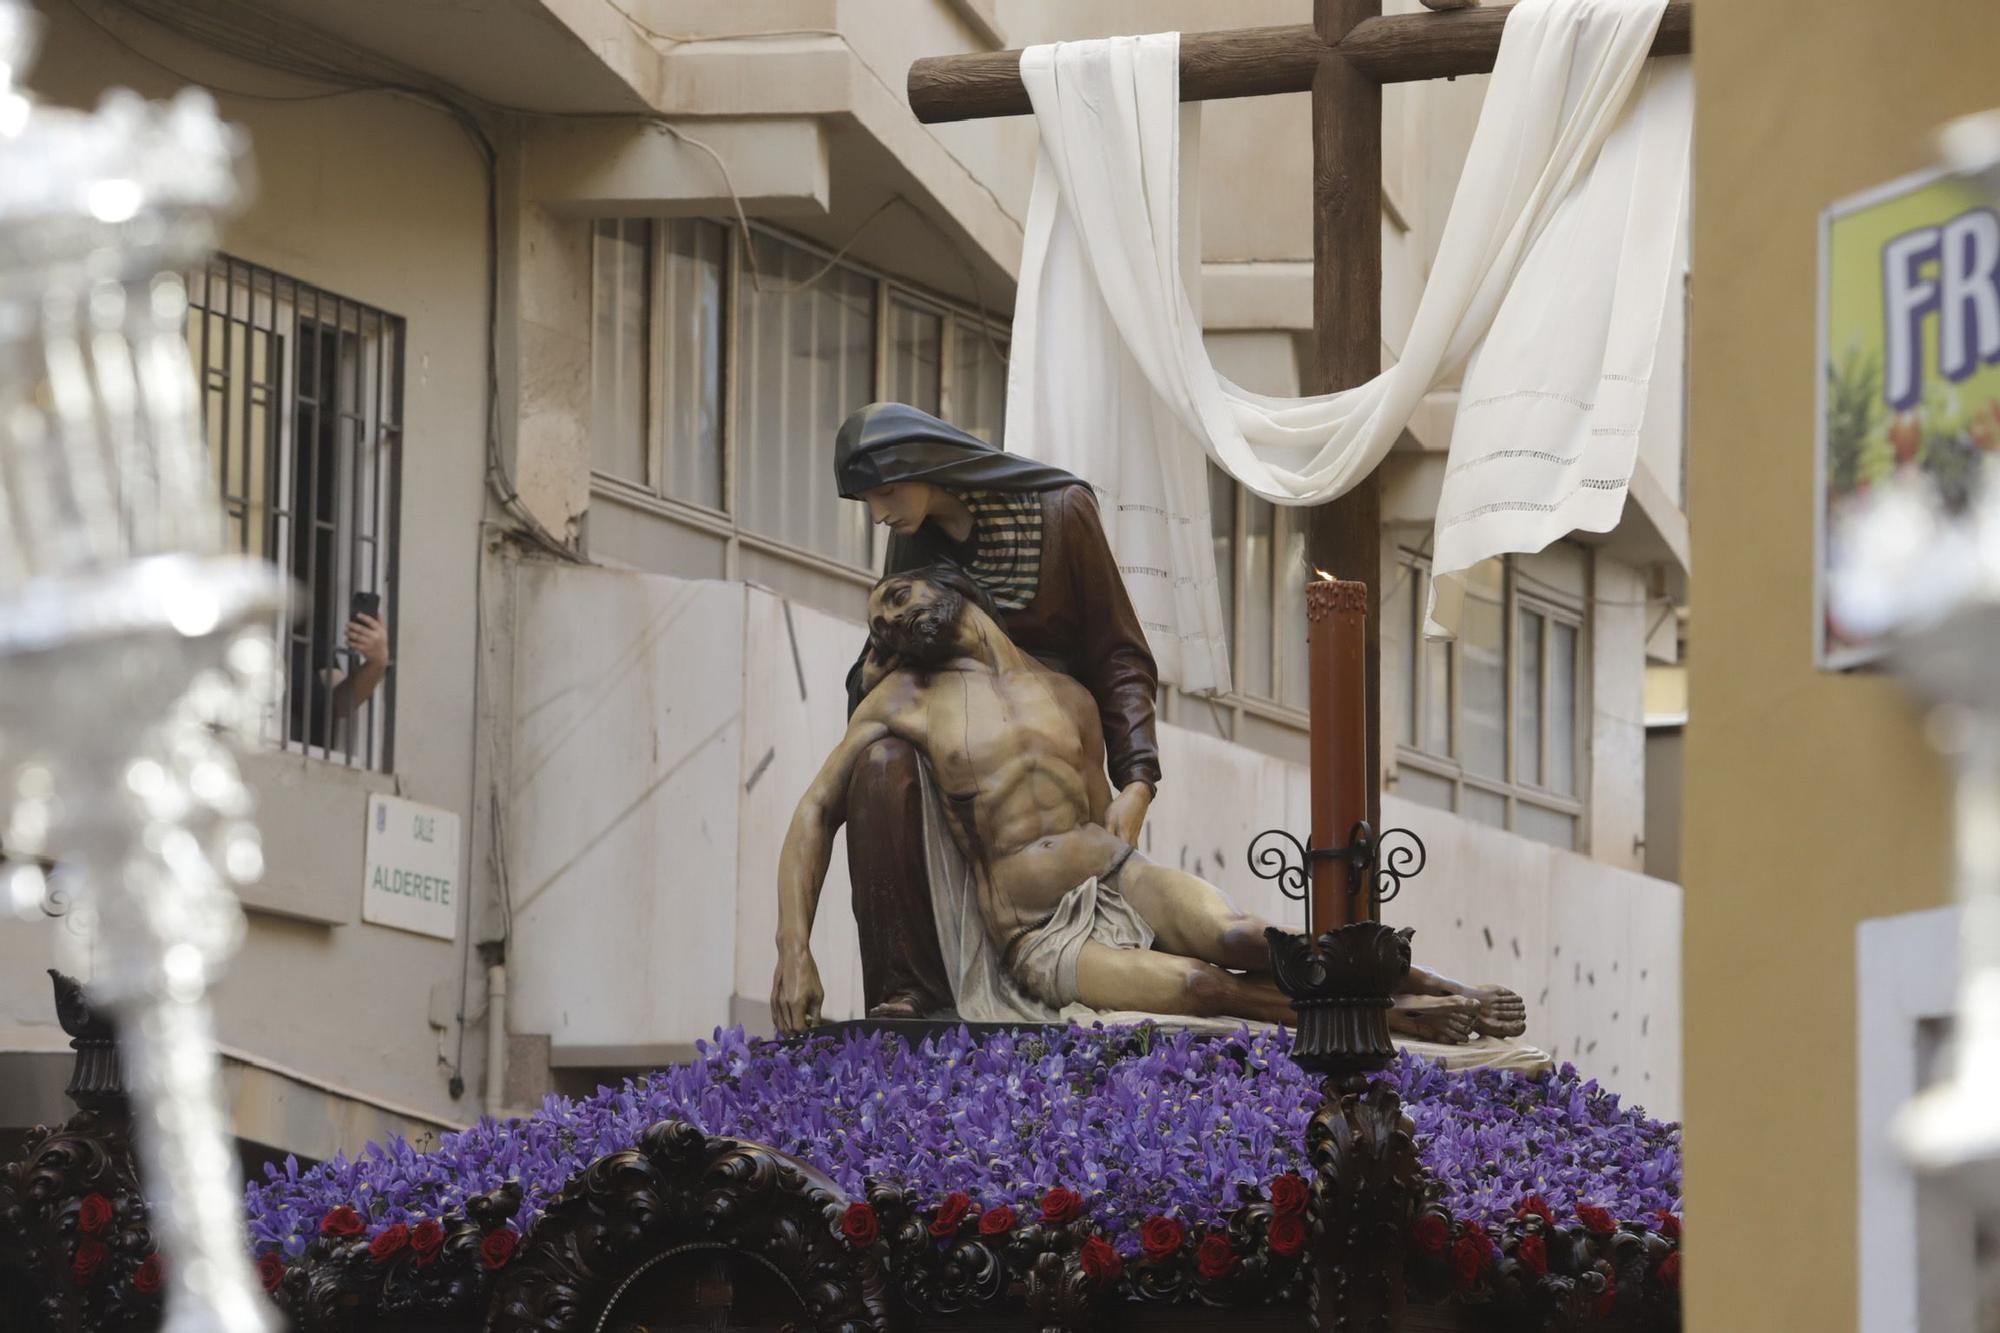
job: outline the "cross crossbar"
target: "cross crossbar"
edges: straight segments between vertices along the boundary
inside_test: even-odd
[[[1320,61],[1330,49],[1377,83],[1407,82],[1491,72],[1510,5],[1442,12],[1365,18],[1330,48],[1309,24],[1183,34],[1180,51],[1182,101],[1201,101],[1309,91]],[[920,58],[911,65],[907,84],[910,104],[920,122],[933,123],[1029,114],[1032,109],[1019,73],[1020,50]],[[1671,0],[1662,17],[1652,51],[1653,55],[1684,55],[1692,49],[1692,0]]]

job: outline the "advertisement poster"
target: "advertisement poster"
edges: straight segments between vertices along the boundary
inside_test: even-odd
[[[1950,493],[1966,485],[1981,455],[2000,447],[2000,222],[1989,199],[1961,177],[1932,173],[1903,179],[1836,204],[1822,215],[1820,258],[1818,581],[1819,664],[1828,670],[1854,667],[1878,657],[1879,645],[1843,633],[1826,611],[1830,553],[1844,508],[1874,486],[1905,470],[1918,470]]]

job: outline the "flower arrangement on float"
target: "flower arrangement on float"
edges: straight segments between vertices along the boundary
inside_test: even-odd
[[[1072,1257],[1095,1289],[1148,1299],[1286,1301],[1298,1292],[1311,1239],[1306,1128],[1322,1096],[1318,1083],[1289,1059],[1286,1032],[1213,1037],[1140,1026],[975,1035],[962,1028],[915,1045],[879,1032],[774,1044],[722,1031],[690,1062],[576,1099],[553,1097],[526,1119],[481,1122],[426,1149],[400,1140],[302,1170],[291,1160],[246,1191],[251,1233],[267,1288],[287,1298],[287,1270],[308,1259],[360,1278],[392,1270],[454,1305],[490,1280],[565,1183],[595,1158],[634,1145],[648,1126],[667,1119],[782,1149],[827,1173],[853,1200],[838,1225],[851,1246],[886,1244],[899,1264],[942,1268],[970,1246],[1019,1265],[1052,1249]],[[1429,1190],[1411,1233],[1408,1271],[1419,1290],[1464,1299],[1514,1301],[1548,1289],[1607,1314],[1622,1302],[1671,1300],[1679,1278],[1680,1137],[1678,1126],[1650,1119],[1567,1067],[1536,1077],[1491,1071],[1454,1072],[1404,1054],[1383,1075],[1412,1119]]]

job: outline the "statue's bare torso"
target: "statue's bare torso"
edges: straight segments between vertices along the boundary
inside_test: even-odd
[[[1109,871],[1128,848],[1100,823],[1110,799],[1094,700],[1077,682],[1027,659],[998,670],[967,661],[927,671],[902,669],[878,686],[885,725],[927,755],[944,795],[955,839],[976,869],[983,917],[998,940],[1046,918],[1069,888]]]

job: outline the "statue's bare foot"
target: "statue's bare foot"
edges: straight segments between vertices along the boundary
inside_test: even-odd
[[[1497,1038],[1514,1038],[1525,1032],[1527,1014],[1524,1000],[1516,993],[1496,985],[1469,987],[1464,994],[1479,1005],[1475,1026],[1480,1035]]]
[[[869,1019],[888,1020],[918,1019],[923,1017],[914,998],[904,995],[888,997],[868,1010]]]
[[[1476,1037],[1480,1006],[1475,998],[1455,995],[1422,995],[1408,993],[1395,996],[1388,1021],[1391,1032],[1425,1041],[1449,1044],[1462,1044]]]

